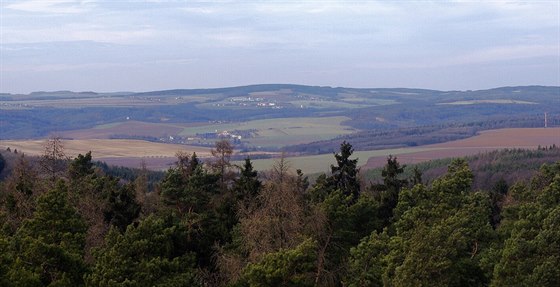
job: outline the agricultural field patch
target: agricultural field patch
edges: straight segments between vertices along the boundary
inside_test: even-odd
[[[225,123],[215,124],[193,127],[186,127],[179,135],[192,137],[203,134],[239,130],[254,130],[254,134],[252,138],[243,138],[242,141],[248,141],[251,145],[265,147],[277,147],[314,141],[328,139],[341,135],[348,134],[357,131],[342,124],[345,121],[350,119],[339,115],[338,117],[281,118],[275,119],[256,120],[236,123]]]
[[[95,160],[102,160],[105,158],[150,158],[148,157],[158,158],[165,157],[173,159],[178,151],[183,151],[187,153],[195,152],[201,157],[206,157],[210,156],[210,149],[208,148],[183,145],[156,143],[139,140],[105,139],[89,139],[87,140],[62,140],[62,144],[66,155],[72,157],[92,151],[92,155]],[[40,155],[44,152],[45,140],[27,140],[23,141],[11,140],[4,140],[0,142],[0,149],[7,149],[8,147],[12,150],[16,149],[20,152],[30,155]]]
[[[179,96],[175,97],[161,96],[145,96],[126,95],[122,96],[96,96],[81,98],[61,98],[51,97],[48,99],[20,98],[19,97],[14,100],[6,101],[0,101],[0,109],[24,109],[47,108],[74,108],[97,107],[113,108],[118,107],[144,107],[157,106],[172,105],[188,103],[198,103],[207,101],[210,99],[203,96]]]
[[[290,157],[284,158],[292,170],[301,169],[304,173],[309,174],[324,172],[328,172],[330,169],[330,165],[336,163],[333,154],[324,154],[320,155],[310,156]],[[352,158],[358,158],[358,165],[362,165],[366,163],[367,159],[373,157],[385,157],[389,155],[397,155],[423,151],[434,150],[437,148],[424,148],[418,147],[416,148],[408,148],[392,149],[368,151],[355,151]],[[278,159],[261,159],[252,161],[255,169],[261,171],[271,169]]]
[[[454,157],[462,157],[502,149],[533,149],[555,145],[560,147],[560,128],[556,127],[554,128],[513,128],[482,131],[476,136],[465,139],[443,143],[429,145],[423,146],[429,149],[428,150],[403,153],[397,157],[400,162],[406,164],[412,164],[435,159]],[[364,169],[376,168],[382,166],[386,163],[386,158],[382,156],[373,156],[368,159]]]
[[[188,125],[159,123],[151,123],[135,121],[127,121],[125,122],[120,122],[102,125],[89,129],[78,130],[61,132],[60,135],[65,138],[76,139],[109,139],[113,137],[120,136],[158,137],[166,137],[179,134]]]
[[[555,144],[560,145],[560,127],[552,127],[550,128],[509,128],[483,131],[479,132],[479,135],[469,138],[461,140],[438,144],[430,145],[436,147],[455,147],[459,148],[478,147],[483,147],[516,148],[535,148],[539,146],[546,146]]]
[[[302,108],[325,109],[349,109],[360,108],[370,106],[369,104],[355,103],[337,101],[319,100],[297,100],[291,102],[294,106]]]
[[[355,151],[352,158],[359,158],[358,164],[365,170],[382,166],[386,163],[387,156],[392,155],[397,156],[399,161],[404,164],[411,164],[436,159],[452,157],[461,157],[499,149],[514,148],[535,149],[539,146],[560,146],[560,128],[512,128],[506,129],[491,130],[480,132],[479,135],[466,139],[437,144],[428,145],[409,148],[388,149],[369,151]],[[291,157],[285,158],[293,169],[300,169],[305,173],[329,172],[329,165],[336,163],[333,154],[324,154],[313,156]],[[254,161],[254,165],[257,170],[266,170],[271,168],[278,159],[263,159]]]
[[[152,123],[133,120],[100,125],[87,129],[75,130],[58,132],[57,135],[67,139],[139,139],[165,143],[206,145],[212,146],[214,142],[222,136],[230,137],[238,143],[254,147],[269,148],[279,148],[285,146],[306,143],[334,138],[341,135],[349,134],[358,131],[342,124],[350,118],[342,116],[330,117],[281,118],[273,119],[255,120],[246,122],[196,123]]]
[[[493,100],[472,100],[458,101],[446,103],[438,103],[438,105],[465,105],[484,104],[529,104],[533,105],[538,103],[534,102],[526,101],[519,100],[503,99],[495,99]]]
[[[346,93],[339,93],[338,95],[341,97],[340,100],[346,102],[355,103],[359,103],[369,105],[383,105],[396,104],[399,102],[394,99],[385,99],[376,97],[370,94],[366,94]]]

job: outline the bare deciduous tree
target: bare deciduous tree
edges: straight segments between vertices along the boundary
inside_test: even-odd
[[[212,169],[216,172],[220,174],[220,182],[221,186],[225,186],[229,180],[233,178],[234,173],[230,170],[231,166],[230,160],[233,153],[233,147],[227,139],[223,139],[215,143],[215,148],[211,150],[211,152],[214,158],[213,162],[211,164]]]
[[[31,217],[34,210],[35,200],[38,195],[42,193],[42,187],[39,183],[37,173],[30,162],[29,162],[22,153],[16,161],[16,162],[9,177],[7,178],[3,187],[4,191],[4,194],[0,194],[0,200],[5,204],[0,204],[0,207],[6,208],[6,222],[10,226],[16,228],[25,219]]]
[[[64,173],[67,166],[67,162],[69,158],[65,155],[63,143],[61,137],[55,136],[50,138],[45,142],[44,147],[44,152],[41,158],[39,163],[42,170],[48,177],[52,182],[56,181],[57,177],[63,173]]]

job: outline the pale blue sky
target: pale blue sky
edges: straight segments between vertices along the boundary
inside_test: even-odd
[[[229,1],[137,1],[65,0],[13,1],[1,0],[0,59],[0,92],[23,93],[40,90],[109,91],[141,91],[182,88],[204,88],[266,83],[286,83],[329,86],[364,87],[410,87],[449,90],[480,89],[511,85],[560,85],[560,2],[556,0],[546,1]]]

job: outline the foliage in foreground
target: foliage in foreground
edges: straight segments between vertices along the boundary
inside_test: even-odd
[[[497,184],[490,190],[473,189],[474,175],[465,160],[454,160],[448,165],[447,174],[425,185],[419,172],[407,178],[396,158],[389,157],[382,173],[383,181],[372,186],[360,182],[352,145],[343,143],[329,174],[323,174],[312,186],[301,172],[292,173],[285,160],[280,160],[272,171],[257,174],[248,158],[243,166],[235,167],[229,163],[227,144],[220,145],[213,161],[202,162],[194,155],[180,155],[176,166],[168,170],[153,192],[147,192],[147,180],[140,178],[131,183],[108,175],[91,163],[91,154],[82,155],[62,166],[56,157],[51,162],[68,169],[42,171],[21,157],[11,167],[12,172],[0,185],[0,286],[560,286],[560,162],[546,165],[528,182],[520,182],[510,187],[505,183]]]

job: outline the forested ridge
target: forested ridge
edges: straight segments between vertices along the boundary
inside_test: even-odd
[[[280,158],[272,170],[257,173],[248,158],[238,167],[231,162],[232,146],[226,141],[219,141],[212,152],[213,158],[202,161],[194,154],[177,153],[177,163],[164,173],[161,180],[151,187],[149,173],[140,171],[134,177],[118,178],[116,172],[94,163],[90,152],[68,160],[60,142],[53,139],[47,143],[43,157],[32,161],[21,153],[3,152],[11,160],[1,161],[10,171],[0,183],[0,286],[560,286],[560,162],[544,164],[530,180],[510,184],[502,181],[482,190],[473,187],[474,175],[465,159],[456,159],[447,163],[447,173],[426,183],[419,168],[405,174],[405,168],[393,157],[389,157],[378,181],[366,184],[361,175],[351,145],[345,141],[340,145],[330,172],[322,175],[311,185],[307,177],[285,160]]]

